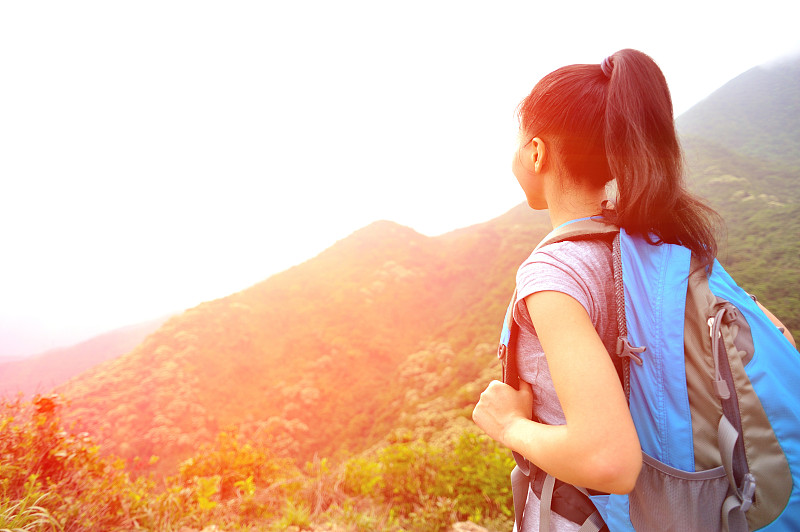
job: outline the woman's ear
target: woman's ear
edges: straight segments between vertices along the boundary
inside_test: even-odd
[[[547,155],[547,147],[544,141],[540,137],[535,137],[531,142],[533,148],[530,153],[532,169],[536,172],[543,171]]]

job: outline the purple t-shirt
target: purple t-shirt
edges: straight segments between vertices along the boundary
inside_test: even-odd
[[[567,241],[548,245],[532,253],[519,268],[517,275],[517,299],[514,309],[514,318],[519,326],[517,349],[517,361],[520,378],[532,385],[534,396],[533,413],[539,421],[553,425],[565,424],[565,418],[552,381],[544,352],[536,334],[524,301],[527,296],[540,291],[558,291],[571,296],[583,306],[609,353],[613,353],[616,346],[617,328],[612,256],[610,238],[599,240]],[[529,492],[522,532],[538,530],[539,500]],[[579,526],[553,513],[550,528],[557,531],[567,531],[578,530]]]

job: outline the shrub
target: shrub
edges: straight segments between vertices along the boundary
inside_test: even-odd
[[[346,463],[344,469],[344,489],[349,495],[372,499],[376,503],[386,506],[391,517],[412,529],[443,530],[456,521],[468,519],[477,523],[504,523],[510,525],[513,513],[513,500],[510,488],[509,474],[513,466],[513,460],[509,452],[485,436],[466,432],[452,443],[439,446],[422,441],[394,443],[377,452],[374,458],[354,457]]]
[[[63,402],[59,396],[35,396],[32,403],[0,399],[0,501],[4,505],[3,516],[15,515],[14,520],[31,518],[41,530],[108,530],[131,526],[146,504],[144,494],[150,492],[152,487],[146,479],[130,480],[122,461],[100,456],[99,449],[86,433],[76,433],[61,426],[60,415]]]

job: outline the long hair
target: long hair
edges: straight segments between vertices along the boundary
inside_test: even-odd
[[[671,243],[685,246],[698,256],[704,266],[710,267],[717,253],[716,229],[721,225],[721,219],[715,211],[689,192],[685,184],[683,158],[674,123],[672,101],[663,73],[650,57],[636,50],[624,49],[610,56],[604,64],[565,66],[545,76],[519,106],[520,126],[527,135],[540,137],[552,144],[560,156],[560,162],[567,177],[598,187],[615,179],[617,191],[612,220],[631,234],[641,235],[652,243]]]

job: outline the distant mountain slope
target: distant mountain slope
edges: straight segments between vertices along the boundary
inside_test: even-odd
[[[702,137],[738,154],[775,162],[792,167],[800,167],[800,65],[800,55],[774,64],[755,67],[730,81],[678,118],[677,125],[682,135]]]
[[[495,341],[507,298],[512,294],[514,269],[547,230],[546,216],[520,207],[496,220],[432,239],[396,224],[381,221],[365,227],[307,262],[272,277],[244,291],[199,306],[171,319],[130,354],[92,369],[60,389],[73,403],[72,417],[93,432],[105,434],[104,448],[127,458],[161,455],[160,466],[167,469],[225,428],[235,426],[254,439],[299,459],[361,449],[385,435],[396,425],[409,384],[401,384],[400,366],[413,354],[425,351],[432,342],[446,342],[454,353],[449,362],[456,365],[454,386],[476,377],[488,362],[474,356],[476,345]]]
[[[691,172],[692,189],[707,199],[724,218],[727,231],[721,245],[720,262],[742,287],[754,294],[794,332],[796,338],[800,336],[800,195],[797,184],[800,179],[800,172],[732,153],[713,143],[696,138],[683,140]]]
[[[756,295],[793,330],[800,331],[800,185],[800,57],[767,66],[756,67],[735,78],[677,119],[690,172],[690,184],[695,191],[707,199],[722,214],[727,226],[727,234],[719,257],[721,262],[741,285]]]
[[[741,181],[740,189],[753,196],[770,196],[783,203],[800,203],[800,189],[797,185],[800,177],[800,168],[795,168],[778,160],[774,161],[766,161],[735,152],[708,138],[684,135],[681,139],[689,172],[689,184],[693,191],[713,202],[719,201],[725,203],[728,199],[711,185],[721,182],[721,176],[733,176],[746,177],[746,181]],[[793,141],[800,146],[800,136]],[[735,222],[735,215],[730,222]]]
[[[14,397],[20,393],[27,399],[37,393],[49,393],[53,388],[66,382],[70,379],[103,362],[120,356],[130,351],[144,340],[146,336],[159,328],[168,319],[164,317],[118,329],[98,336],[70,347],[54,349],[34,356],[8,361],[0,362],[0,397]]]

